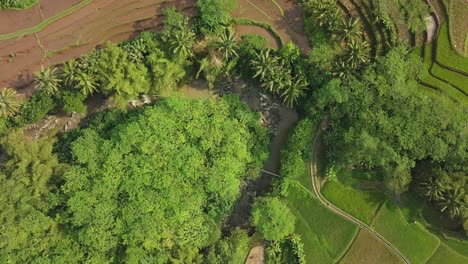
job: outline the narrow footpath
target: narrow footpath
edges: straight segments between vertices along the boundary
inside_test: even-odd
[[[319,181],[317,173],[317,166],[316,162],[318,153],[318,143],[324,130],[322,128],[326,121],[324,120],[318,129],[314,139],[311,151],[312,151],[312,157],[310,165],[310,172],[312,183],[313,192],[320,202],[325,206],[331,211],[344,219],[349,221],[366,230],[382,243],[395,254],[400,257],[403,262],[410,264],[410,261],[401,254],[391,243],[386,240],[372,229],[366,224],[358,219],[347,213],[333,204],[329,201],[321,194]]]

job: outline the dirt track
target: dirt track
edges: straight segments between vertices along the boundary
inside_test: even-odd
[[[347,213],[329,201],[322,195],[320,190],[321,186],[318,179],[317,170],[317,166],[316,162],[318,155],[319,140],[321,137],[324,130],[323,129],[328,121],[324,119],[318,129],[315,136],[313,143],[311,147],[312,154],[312,158],[309,167],[310,174],[312,185],[313,192],[318,200],[322,204],[335,214],[341,217],[346,220],[351,222],[356,225],[361,229],[365,229],[367,231],[377,240],[385,246],[405,263],[410,264],[410,261],[401,254],[402,253],[383,237],[362,221]]]
[[[172,1],[150,0],[94,0],[93,2],[71,14],[48,25],[40,32],[22,37],[0,41],[0,87],[13,87],[26,96],[32,93],[31,83],[32,79],[32,73],[38,70],[41,64],[47,65],[59,63],[86,53],[108,40],[113,41],[121,41],[134,37],[143,30],[159,30],[163,19],[160,14],[163,9],[170,6],[175,6],[179,9],[183,9],[186,14],[193,15],[195,11],[194,6],[195,0],[180,0]],[[20,29],[14,25],[22,21],[21,28],[30,27],[41,22],[42,18],[36,20],[39,7],[44,15],[52,16],[70,7],[76,0],[69,1],[68,6],[61,4],[54,5],[55,2],[64,0],[41,0],[42,5],[37,5],[31,9],[23,11],[9,11],[0,13],[0,21],[2,25],[0,32],[7,33],[15,32],[15,30],[5,31],[9,28]],[[30,15],[30,20],[23,20],[26,15]],[[25,15],[18,15],[25,11]]]

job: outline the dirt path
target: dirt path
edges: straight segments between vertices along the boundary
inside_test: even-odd
[[[265,263],[264,252],[264,246],[262,245],[259,245],[255,246],[251,249],[247,258],[245,264],[263,264]]]
[[[367,231],[380,242],[382,243],[396,255],[401,258],[404,263],[410,264],[410,261],[403,256],[391,243],[386,240],[376,232],[369,227],[368,225],[357,219],[353,216],[345,212],[326,199],[320,192],[320,187],[319,180],[317,174],[317,167],[316,160],[318,155],[318,151],[319,141],[324,130],[323,128],[326,123],[326,118],[322,123],[315,136],[313,144],[311,149],[312,153],[312,159],[310,165],[310,171],[312,183],[313,191],[316,196],[321,203],[331,211],[344,219],[356,224],[359,228],[364,229]]]

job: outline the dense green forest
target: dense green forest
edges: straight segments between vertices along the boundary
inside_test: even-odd
[[[270,48],[266,38],[253,34],[236,35],[236,20],[229,15],[238,4],[232,0],[199,0],[196,5],[200,15],[191,19],[173,7],[164,10],[164,27],[160,33],[144,32],[135,39],[118,43],[107,43],[83,56],[57,65],[42,68],[34,75],[35,91],[30,98],[19,100],[15,89],[7,88],[0,92],[0,263],[243,263],[253,242],[261,241],[266,247],[266,263],[306,263],[305,237],[298,226],[303,216],[292,210],[291,202],[298,188],[303,206],[309,206],[317,198],[310,198],[310,150],[317,128],[323,129],[323,182],[337,181],[337,174],[346,171],[362,171],[380,174],[379,196],[400,203],[409,194],[433,209],[436,215],[452,225],[450,231],[464,237],[468,230],[467,187],[468,157],[468,106],[442,93],[432,93],[420,88],[421,80],[428,76],[428,67],[397,35],[395,25],[391,25],[392,0],[379,0],[374,16],[378,26],[387,23],[388,41],[378,46],[368,32],[376,29],[340,11],[336,1],[330,0],[299,1],[304,11],[305,32],[312,48],[307,55],[292,42],[281,43],[277,50]],[[262,195],[251,199],[246,213],[251,217],[247,226],[229,226],[228,219],[246,185],[256,182],[269,155],[270,134],[261,113],[255,112],[237,94],[220,95],[207,99],[190,99],[178,93],[178,88],[197,79],[203,80],[214,91],[238,79],[244,80],[300,116],[300,120],[282,150],[279,173],[268,178],[268,187]],[[67,131],[52,130],[33,139],[26,135],[28,130],[53,114],[84,116],[77,128]],[[419,33],[425,29],[424,17],[430,10],[424,1],[394,1],[403,7],[398,12],[412,33]],[[90,113],[90,105],[97,101],[106,106],[104,110]],[[249,26],[258,22],[243,19]],[[280,35],[271,27],[274,36]]]
[[[143,259],[152,263],[164,263],[168,261],[195,262],[203,257],[198,251],[213,244],[220,238],[220,222],[231,209],[239,193],[240,184],[249,172],[257,173],[267,156],[266,148],[268,140],[266,130],[260,126],[258,114],[251,112],[235,95],[217,100],[192,100],[177,96],[158,101],[156,105],[127,113],[119,111],[105,112],[90,118],[86,128],[67,134],[57,142],[52,135],[35,142],[27,142],[19,130],[9,134],[1,142],[8,159],[1,174],[2,228],[2,262],[23,262],[28,260],[76,263],[83,260],[94,263],[117,262],[137,263]],[[59,149],[58,153],[53,152],[54,147]]]

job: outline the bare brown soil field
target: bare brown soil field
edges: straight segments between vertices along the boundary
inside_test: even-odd
[[[83,0],[39,0],[37,4],[30,8],[25,10],[0,10],[0,34],[5,34],[14,32],[18,30],[35,26],[44,20],[65,10],[69,8],[82,1]]]
[[[0,41],[0,87],[13,87],[26,96],[30,95],[33,90],[31,86],[33,73],[39,69],[41,65],[56,64],[89,52],[97,46],[107,41],[121,41],[133,38],[140,32],[144,30],[158,30],[163,20],[161,14],[163,9],[172,5],[184,10],[187,15],[195,15],[194,5],[196,0],[181,0],[173,1],[151,0],[94,0],[92,3],[63,18],[51,23],[38,33],[14,39]],[[46,14],[56,14],[53,10],[54,0],[41,0],[41,6]],[[10,17],[5,23],[13,25],[17,22]],[[58,8],[68,8],[63,4],[58,4]],[[19,12],[32,12],[32,8]],[[3,18],[0,12],[0,22]],[[74,0],[68,4],[78,1]]]
[[[391,264],[398,264],[403,262],[381,243],[374,238],[367,230],[361,229],[353,244],[341,261],[338,263],[343,264],[351,264],[355,263],[366,264],[382,263]]]
[[[278,33],[284,42],[293,41],[301,50],[302,54],[306,54],[310,51],[310,46],[307,38],[304,33],[303,14],[302,10],[295,1],[289,0],[238,0],[238,8],[234,11],[233,16],[247,18],[252,20],[264,22],[270,24]]]
[[[133,38],[141,32],[146,30],[155,31],[161,29],[163,18],[161,14],[164,8],[174,6],[183,10],[185,14],[192,16],[196,14],[195,0],[94,0],[89,4],[77,10],[73,13],[49,24],[40,32],[16,38],[0,41],[0,88],[7,87],[15,87],[22,96],[29,96],[34,90],[32,83],[33,73],[40,69],[41,65],[53,65],[85,54],[107,41],[117,42]],[[298,45],[303,53],[307,53],[310,49],[308,41],[304,34],[302,15],[302,11],[296,3],[290,0],[280,0],[276,2],[272,0],[239,0],[239,6],[235,11],[233,15],[237,17],[243,17],[271,24],[285,42],[292,40]],[[32,27],[46,19],[80,2],[80,0],[40,0],[39,4],[30,9],[21,11],[0,11],[0,33],[11,33],[21,29]],[[273,47],[278,47],[270,33],[259,27],[238,26],[239,34],[252,33],[259,34],[269,39]]]

